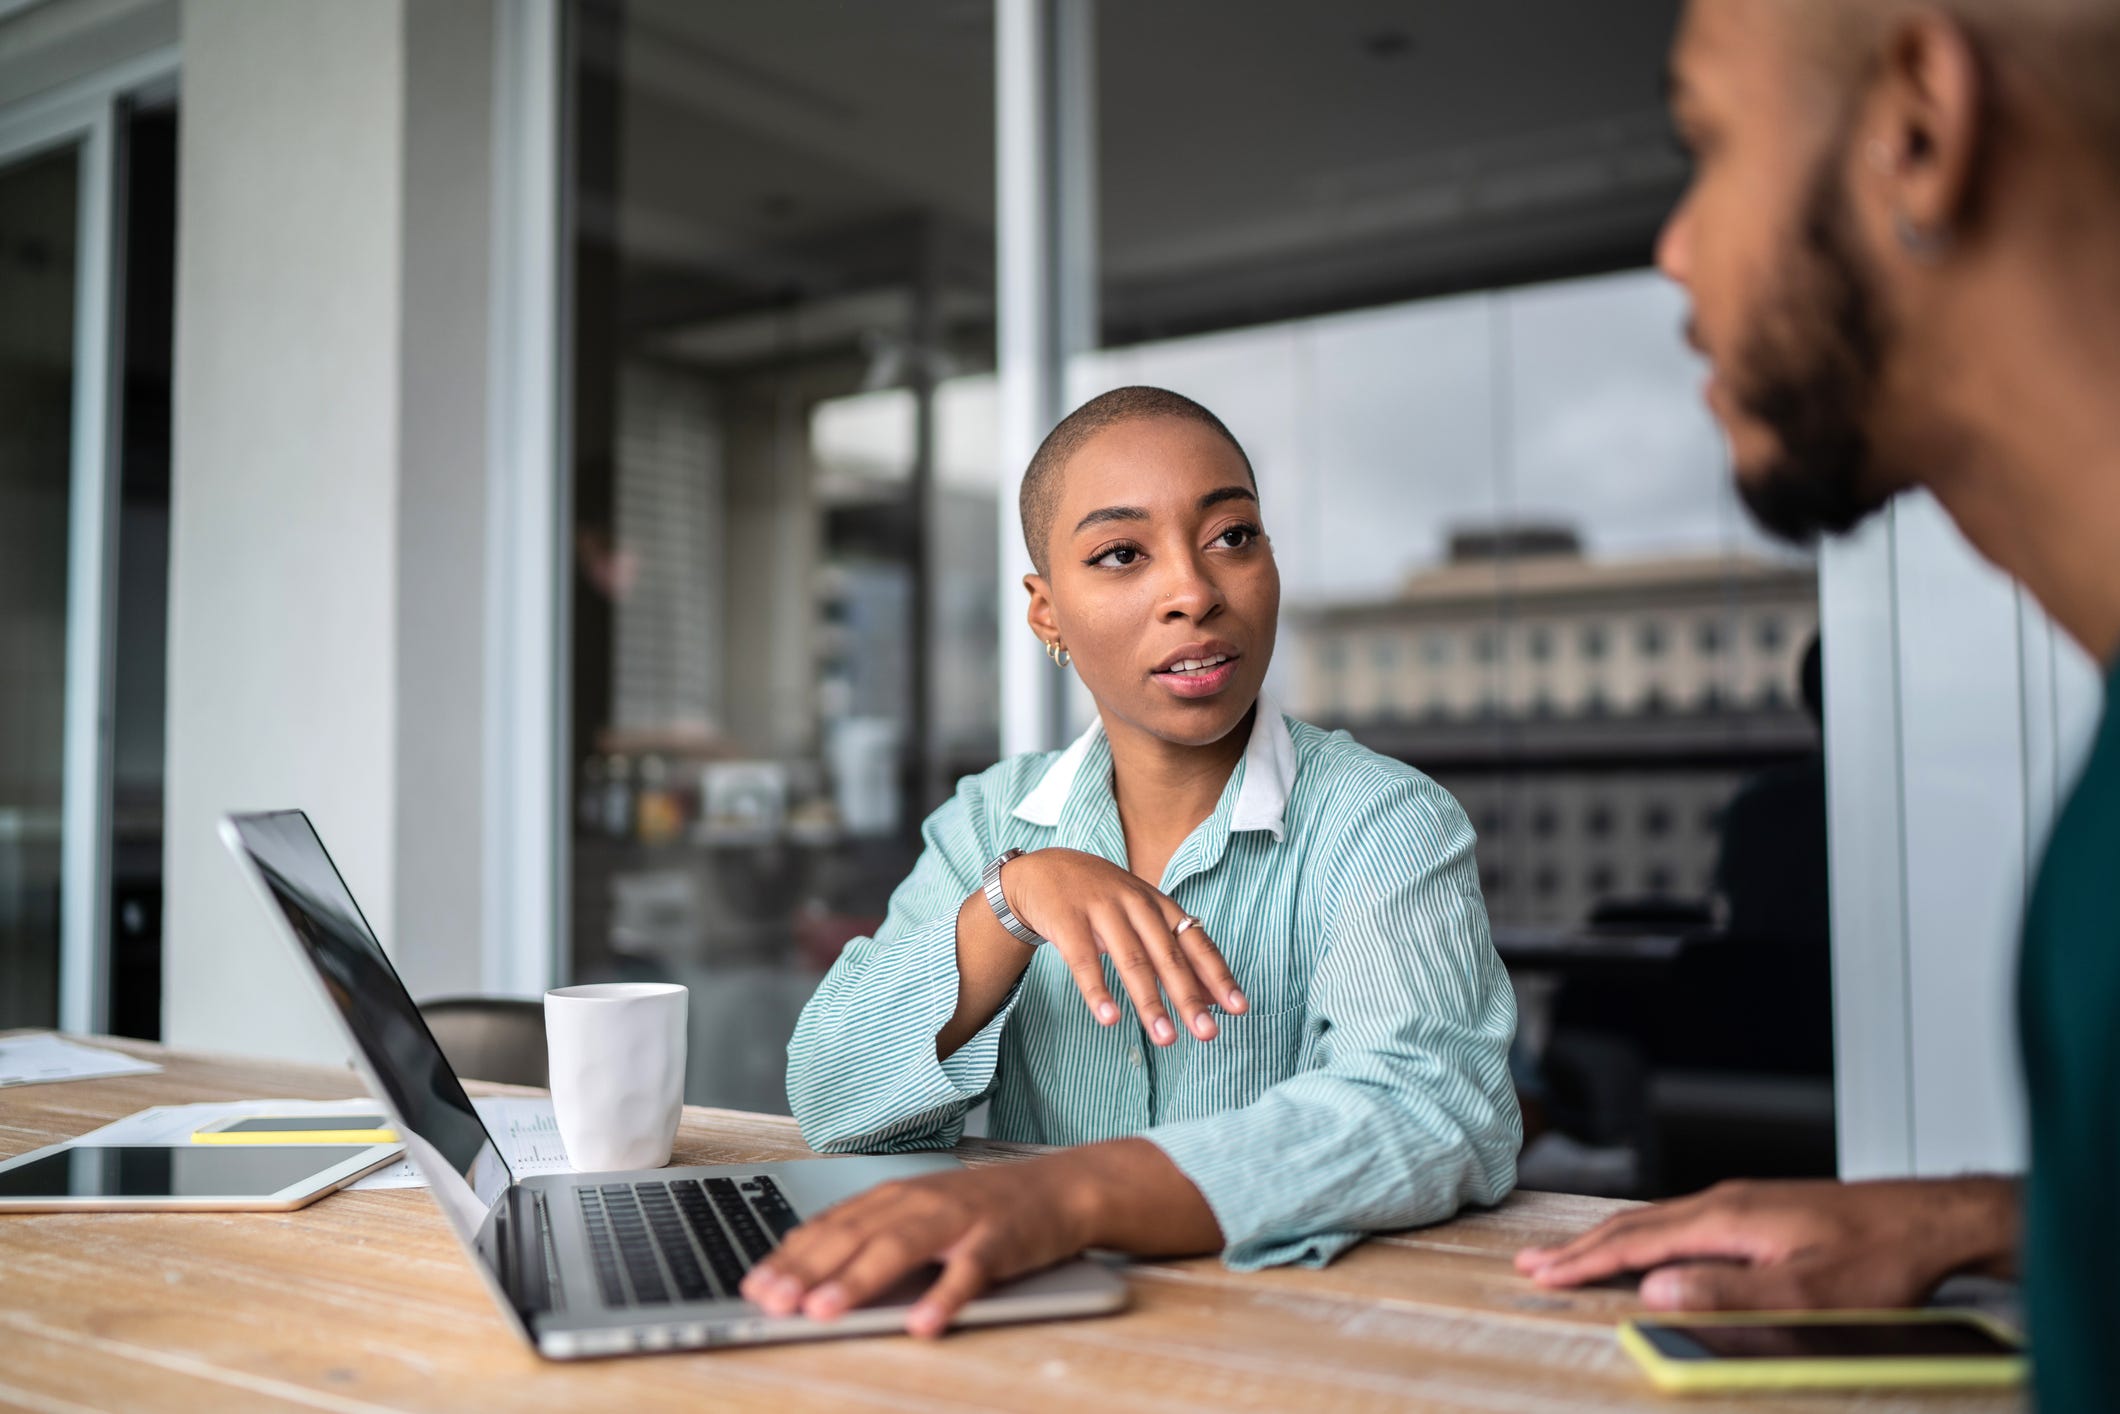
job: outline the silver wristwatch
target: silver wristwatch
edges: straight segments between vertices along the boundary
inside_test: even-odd
[[[1034,947],[1046,941],[1022,922],[1013,911],[1003,891],[1001,883],[1001,870],[1006,863],[1022,856],[1025,851],[1011,847],[986,865],[982,877],[983,892],[997,920],[1014,938],[1028,946]]]

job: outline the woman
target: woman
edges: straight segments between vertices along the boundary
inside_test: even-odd
[[[936,1175],[871,1189],[800,1228],[743,1286],[766,1309],[829,1319],[933,1260],[943,1273],[907,1319],[913,1333],[935,1335],[982,1286],[1099,1246],[1148,1256],[1221,1251],[1234,1267],[1324,1262],[1369,1231],[1436,1221],[1510,1189],[1521,1129],[1505,1061],[1515,1022],[1511,988],[1491,946],[1463,811],[1419,772],[1283,715],[1260,693],[1274,644],[1280,585],[1247,457],[1219,420],[1193,401],[1159,389],[1125,388],[1095,398],[1057,426],[1031,463],[1020,497],[1031,556],[1029,623],[1062,669],[1071,662],[1096,701],[1099,721],[1064,753],[1018,756],[968,780],[924,825],[925,851],[875,938],[850,944],[802,1015],[790,1047],[789,1096],[806,1138],[820,1152],[933,1150],[956,1142],[968,1107],[990,1097],[994,1137],[1077,1146],[1028,1163]]]

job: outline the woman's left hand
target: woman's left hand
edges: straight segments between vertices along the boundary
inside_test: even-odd
[[[918,1336],[940,1336],[960,1308],[990,1285],[1076,1255],[1089,1244],[1084,1178],[1060,1154],[1047,1159],[936,1174],[880,1185],[841,1203],[790,1232],[779,1248],[745,1277],[741,1294],[777,1317],[798,1312],[825,1322],[869,1301],[925,1265],[941,1264],[941,1274],[907,1314],[907,1331]]]

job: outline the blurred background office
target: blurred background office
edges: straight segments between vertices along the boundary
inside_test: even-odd
[[[1273,690],[1287,708],[1435,775],[1471,814],[1497,944],[1518,986],[1531,1185],[1650,1196],[1736,1173],[1876,1173],[2011,1162],[2019,1140],[2007,1035],[2007,943],[2025,868],[2096,700],[2095,677],[1920,504],[1820,557],[1764,541],[1735,504],[1651,241],[1686,175],[1661,109],[1673,0],[1495,5],[1245,0],[788,0],[772,5],[641,0],[0,0],[0,1025],[65,1025],[276,1055],[337,1054],[210,832],[227,807],[307,805],[417,995],[529,995],[558,982],[670,977],[692,988],[691,1100],[781,1110],[785,1036],[838,949],[877,925],[931,807],[1001,753],[1064,743],[1088,711],[1023,628],[1014,480],[1045,428],[1077,400],[1122,382],[1170,385],[1216,408],[1252,453],[1286,586]]]

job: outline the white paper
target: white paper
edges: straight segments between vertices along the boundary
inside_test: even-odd
[[[479,1096],[473,1102],[500,1147],[515,1178],[573,1171],[558,1130],[550,1096]]]
[[[161,1072],[162,1066],[105,1049],[84,1045],[56,1034],[48,1033],[31,1036],[0,1040],[0,1087],[135,1074]]]
[[[555,1123],[551,1098],[540,1096],[480,1096],[472,1101],[516,1179],[542,1174],[573,1172]],[[426,1184],[409,1159],[378,1170],[349,1186],[355,1189],[425,1188]]]

